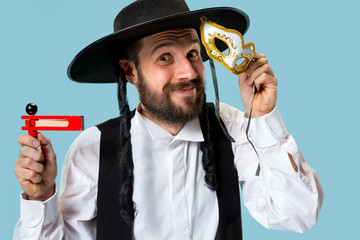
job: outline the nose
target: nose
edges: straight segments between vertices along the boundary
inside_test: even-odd
[[[186,56],[179,58],[176,65],[176,76],[175,74],[176,79],[180,81],[187,80],[191,80],[197,77],[198,75],[196,70],[193,64]]]

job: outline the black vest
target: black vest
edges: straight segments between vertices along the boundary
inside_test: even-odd
[[[116,239],[127,240],[134,239],[133,234],[133,225],[123,221],[120,215],[118,195],[119,183],[120,185],[119,174],[118,159],[116,156],[117,147],[119,146],[119,137],[120,117],[106,121],[96,127],[101,131],[100,150],[100,160],[97,205],[97,239],[106,240]],[[215,240],[242,240],[242,234],[240,200],[238,177],[234,164],[234,157],[231,147],[231,143],[224,134],[215,115],[213,104],[207,104],[209,111],[209,121],[211,132],[211,140],[213,144],[214,152],[214,158],[217,174],[218,188],[216,192],[218,200],[219,214],[219,223]]]

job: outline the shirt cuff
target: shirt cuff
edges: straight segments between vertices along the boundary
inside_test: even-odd
[[[53,196],[44,202],[31,200],[27,200],[27,197],[25,193],[21,193],[20,202],[20,219],[23,225],[28,228],[35,228],[40,225],[44,225],[49,223],[55,221],[59,214],[58,201],[57,190]]]
[[[253,144],[258,147],[262,148],[266,148],[271,147],[279,143],[280,144],[284,143],[288,134],[285,126],[278,110],[276,106],[271,112],[262,116],[255,118],[251,118],[249,130],[249,136]],[[244,116],[245,125],[247,126],[249,119]]]

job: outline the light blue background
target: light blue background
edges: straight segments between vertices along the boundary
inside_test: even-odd
[[[318,172],[325,192],[325,199],[318,223],[313,229],[303,234],[267,230],[254,221],[244,207],[242,212],[243,219],[244,239],[358,239],[359,191],[358,171],[360,164],[357,152],[359,132],[358,120],[359,102],[359,27],[359,4],[354,0],[333,1],[329,0],[276,1],[262,0],[251,1],[229,0],[188,0],[190,9],[196,9],[217,6],[232,6],[242,9],[250,16],[251,22],[245,41],[253,41],[258,52],[266,54],[279,81],[278,106],[288,130],[295,138],[299,147],[310,165]],[[101,37],[112,32],[112,21],[118,11],[131,1],[116,1],[64,0],[60,1],[36,0],[0,1],[0,46],[1,112],[0,125],[2,129],[0,181],[1,196],[0,201],[0,239],[10,239],[19,214],[19,194],[21,190],[13,173],[14,164],[20,148],[16,138],[24,132],[20,128],[24,123],[20,118],[27,103],[34,102],[39,106],[39,115],[84,115],[86,128],[118,115],[115,85],[95,85],[74,83],[67,78],[66,69],[71,60],[82,48]],[[235,76],[216,63],[220,86],[221,101],[243,109]],[[46,132],[47,136],[51,138],[58,157],[59,177],[66,150],[79,132]],[[132,107],[136,107],[138,99],[135,91],[131,87],[129,97]],[[214,100],[213,87],[208,83],[208,100]],[[208,69],[206,79],[211,80]]]

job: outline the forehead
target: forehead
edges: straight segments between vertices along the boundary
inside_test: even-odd
[[[151,35],[146,37],[141,40],[143,44],[149,45],[151,46],[155,46],[164,42],[177,42],[182,43],[186,42],[195,43],[200,43],[199,37],[195,29],[190,28],[186,28],[184,29],[175,29],[162,32]]]

